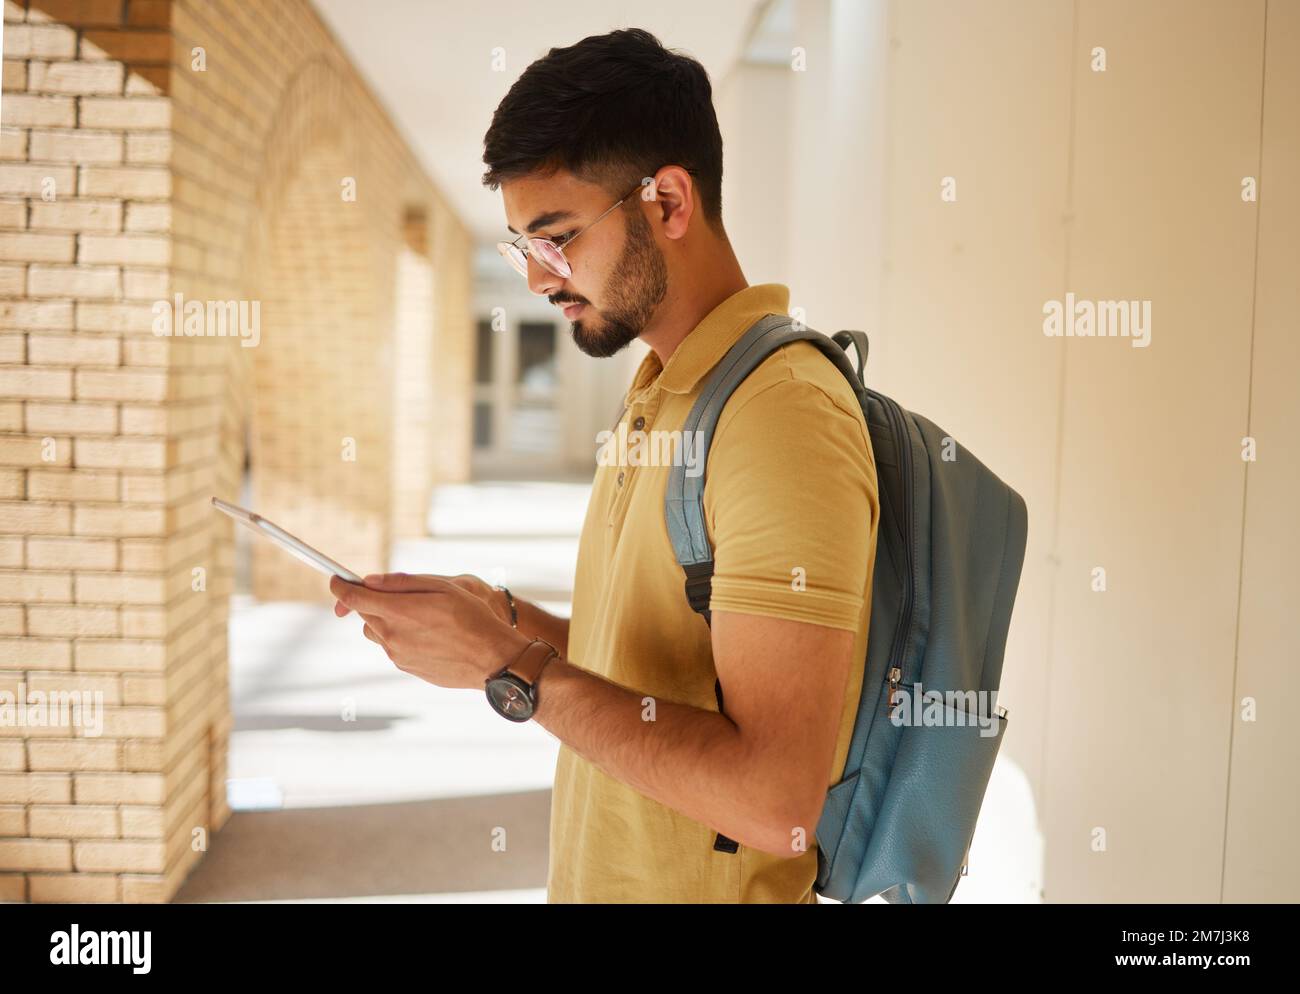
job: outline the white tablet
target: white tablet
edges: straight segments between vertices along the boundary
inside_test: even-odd
[[[337,576],[351,583],[364,584],[363,578],[357,575],[268,520],[253,512],[213,497],[212,502],[213,506],[276,544],[310,566],[327,575]]]

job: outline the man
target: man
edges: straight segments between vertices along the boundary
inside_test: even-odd
[[[549,902],[815,902],[816,828],[827,791],[842,775],[861,689],[878,515],[876,471],[863,414],[845,378],[808,342],[782,347],[753,371],[727,403],[711,445],[703,500],[715,560],[710,625],[690,608],[663,521],[668,466],[610,459],[598,467],[580,543],[571,620],[560,619],[474,577],[374,576],[361,588],[333,581],[340,615],[355,608],[398,666],[438,685],[476,689],[523,654],[536,701],[532,718],[561,740],[552,802]],[[638,337],[650,347],[625,397],[627,431],[679,431],[710,370],[757,318],[789,310],[788,290],[780,284],[748,285],[721,225],[722,146],[707,74],[695,60],[666,50],[644,30],[620,30],[551,52],[528,68],[500,103],[485,139],[486,185],[502,192],[508,227],[517,237],[500,248],[536,292],[565,310],[577,346],[590,356],[612,356]],[[503,694],[528,709],[507,685]]]

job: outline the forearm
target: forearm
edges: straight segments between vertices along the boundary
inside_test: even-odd
[[[746,846],[787,856],[796,856],[778,799],[770,797],[739,728],[722,713],[654,698],[626,689],[560,658],[548,663],[538,683],[539,706],[533,718],[573,750],[618,781]]]
[[[555,647],[563,657],[566,653],[569,627],[569,619],[554,615],[537,605],[515,595],[518,630],[526,634],[531,638],[541,638]]]

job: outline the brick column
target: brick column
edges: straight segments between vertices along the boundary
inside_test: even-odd
[[[13,695],[65,695],[89,710],[43,715],[55,725],[0,727],[0,898],[37,901],[165,899],[200,853],[190,846],[192,827],[210,827],[211,724],[205,713],[210,659],[198,650],[208,634],[178,599],[190,582],[169,541],[178,519],[168,495],[177,442],[168,432],[168,342],[149,333],[149,302],[167,294],[172,245],[169,230],[171,105],[165,91],[172,46],[165,3],[119,2],[5,4],[3,154],[0,170],[0,513],[0,624],[0,689]]]
[[[383,568],[390,534],[395,451],[392,405],[397,260],[408,244],[403,222],[413,213],[433,218],[437,349],[435,465],[450,478],[468,468],[470,239],[306,0],[6,0],[0,176],[0,700],[64,693],[103,703],[102,724],[0,725],[0,901],[169,901],[230,814],[224,793],[231,724],[226,636],[233,571],[232,525],[211,510],[210,496],[237,497],[250,453],[255,504],[360,570]],[[252,349],[233,337],[155,335],[156,304],[186,301],[261,304],[261,343]],[[261,596],[320,598],[322,580],[273,548],[263,548],[255,571]],[[343,438],[356,440],[356,461],[342,459]],[[339,195],[350,179],[357,196]]]

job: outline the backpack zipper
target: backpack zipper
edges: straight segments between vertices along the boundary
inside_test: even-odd
[[[904,598],[901,624],[896,632],[890,656],[892,665],[888,672],[889,692],[887,703],[887,713],[892,714],[896,705],[895,694],[903,673],[899,666],[910,628],[914,595],[913,591],[915,570],[912,513],[914,483],[912,475],[910,437],[904,420],[896,404],[889,398],[877,395],[886,409],[901,441],[899,449],[903,494],[904,544],[907,555],[907,577],[903,588]]]

